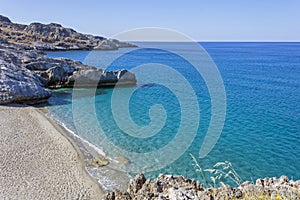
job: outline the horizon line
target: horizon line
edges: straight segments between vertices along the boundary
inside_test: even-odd
[[[200,41],[202,40],[188,41],[176,41],[168,40],[170,41],[156,40],[138,40],[140,41],[134,40],[121,40],[119,41],[126,42],[221,42],[219,43],[224,42],[224,43],[228,42],[237,43],[241,42],[248,43],[300,43],[300,39],[299,41],[294,40],[296,41],[291,40],[293,41],[288,40],[284,41],[285,40],[280,41],[274,40],[275,41],[269,40],[270,41],[266,40],[267,41],[261,40],[248,40],[250,41],[246,40],[206,40]]]

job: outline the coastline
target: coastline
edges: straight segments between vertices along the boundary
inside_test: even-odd
[[[251,182],[247,181],[234,188],[227,186],[223,188],[203,188],[199,182],[181,177],[174,177],[167,175],[162,175],[154,180],[148,179],[140,174],[128,185],[130,176],[118,170],[118,165],[113,159],[105,158],[105,154],[100,149],[76,135],[73,131],[58,118],[52,116],[47,108],[42,108],[19,105],[9,105],[4,107],[0,106],[0,169],[0,199],[5,198],[19,199],[21,197],[27,199],[99,199],[108,191],[113,191],[110,196],[121,196],[127,199],[138,197],[162,197],[174,199],[180,198],[184,195],[193,199],[204,196],[203,191],[210,195],[220,195],[220,200],[224,197],[242,198],[255,190],[255,198],[290,199],[300,199],[300,181],[289,180],[285,175],[278,178],[260,178]],[[285,86],[294,76],[289,76],[290,70],[282,71],[284,65],[277,58],[280,54],[268,51],[256,51],[260,54],[253,54],[254,51],[246,52],[232,51],[244,55],[248,53],[259,60],[254,62],[260,66],[265,66],[269,61],[281,70],[274,70],[275,79],[265,79],[264,75],[268,76],[271,71],[258,71],[261,77],[249,76],[244,77],[248,84],[244,85],[234,81],[238,87],[232,88],[228,86],[228,98],[244,91],[248,94],[246,87],[251,90],[255,89],[255,93],[250,92],[253,96],[241,95],[243,100],[258,99],[268,93],[266,98],[244,104],[235,104],[239,109],[227,107],[236,114],[229,117],[231,119],[239,119],[231,131],[236,131],[240,126],[245,128],[244,132],[237,133],[243,137],[228,142],[228,147],[220,145],[227,150],[231,156],[240,160],[241,171],[249,171],[253,174],[263,172],[264,168],[270,171],[274,165],[280,174],[297,174],[297,150],[290,141],[297,137],[297,132],[293,129],[297,127],[297,110],[293,104],[297,94],[291,95],[294,91],[296,81],[291,83],[290,91]],[[65,43],[64,32],[70,32],[60,25],[51,23],[47,25],[36,23],[25,25],[12,23],[9,19],[0,15],[0,64],[3,71],[1,78],[0,103],[38,103],[46,100],[51,96],[53,88],[72,88],[76,79],[88,78],[109,73],[119,80],[122,74],[131,73],[126,70],[107,71],[72,60],[61,58],[49,58],[43,53],[48,50],[57,51],[78,50],[86,48],[77,45],[84,41],[74,41]],[[121,44],[117,41],[81,34],[71,31],[70,35],[88,37],[85,41],[87,50],[95,49],[90,44],[97,40],[96,50],[114,50],[115,46]],[[246,69],[248,65],[252,67],[254,61],[247,63],[233,61],[232,67],[241,66]],[[246,112],[236,112],[239,110],[252,111],[251,104],[259,106],[252,113],[262,114],[262,118],[258,115],[250,115]],[[252,148],[258,151],[253,156],[245,157],[249,154],[241,150]],[[136,84],[136,76],[132,73],[128,78],[130,84]],[[42,44],[37,43],[46,34],[50,40]],[[221,152],[214,155],[219,160],[227,157]],[[287,62],[284,58],[288,70],[297,60]],[[238,71],[230,74],[238,75],[242,68],[231,68]],[[266,137],[257,142],[261,133],[265,133]],[[233,148],[235,140],[242,148]],[[89,87],[94,84],[80,84],[81,87]],[[58,41],[52,38],[54,32],[56,38],[63,38]],[[253,133],[253,137],[246,140],[249,133]],[[108,86],[106,81],[97,86]],[[294,162],[290,167],[285,167],[288,162]],[[289,58],[296,57],[288,51]],[[273,84],[272,90],[279,93],[268,92]],[[282,99],[286,100],[287,104],[275,103],[283,102]],[[227,53],[226,60],[232,58]],[[251,169],[247,165],[252,166],[250,161],[254,161]],[[274,102],[268,101],[274,96]],[[249,120],[254,126],[249,127]],[[106,80],[110,80],[110,76],[106,76]],[[263,156],[262,151],[269,154]],[[279,75],[285,74],[284,79]],[[96,79],[90,78],[91,83]],[[234,155],[230,152],[239,152]],[[20,32],[23,28],[27,30]],[[122,82],[126,85],[127,81]],[[286,116],[283,118],[277,116]]]
[[[229,186],[218,188],[203,188],[202,184],[196,181],[188,179],[182,176],[176,177],[169,175],[160,175],[156,180],[147,180],[144,176],[139,174],[131,181],[127,191],[121,191],[117,188],[113,188],[107,189],[110,180],[118,181],[123,173],[110,168],[109,165],[98,169],[106,180],[98,181],[86,171],[85,163],[85,159],[89,158],[88,153],[98,155],[100,152],[90,147],[88,152],[81,150],[87,146],[82,146],[83,140],[79,143],[60,125],[46,115],[47,108],[39,108],[17,104],[11,104],[6,106],[0,106],[0,146],[1,157],[0,162],[0,199],[20,199],[60,199],[138,199],[158,197],[163,197],[173,199],[178,199],[188,197],[206,199],[211,199],[211,197],[217,197],[214,199],[248,199],[251,197],[267,199],[271,196],[271,199],[279,199],[289,197],[292,199],[299,199],[299,195],[300,181],[288,180],[288,177],[258,179],[255,184],[248,181],[235,188]],[[122,186],[127,189],[127,184]],[[110,170],[110,175],[106,172]]]
[[[103,198],[107,190],[101,181],[97,180],[88,173],[85,162],[86,157],[81,149],[82,146],[78,145],[60,125],[45,115],[46,108],[37,108],[23,105],[13,104],[4,106],[0,106],[0,111],[1,115],[0,122],[1,163],[0,198],[18,199],[20,196],[24,199],[59,199],[63,198],[72,199],[99,199]],[[100,169],[107,172],[109,166]],[[118,189],[115,185],[113,189]],[[111,180],[108,177],[106,181]]]
[[[39,112],[52,123],[54,127],[58,129],[61,134],[69,141],[78,152],[81,156],[83,164],[85,167],[85,169],[90,176],[96,179],[98,183],[106,192],[111,191],[117,190],[123,192],[127,190],[131,177],[127,174],[117,169],[116,162],[112,162],[113,160],[106,156],[106,155],[102,150],[79,136],[70,129],[69,129],[67,125],[60,121],[52,115],[48,109],[44,107],[36,108],[38,112]],[[99,157],[103,157],[109,160],[109,164],[104,166],[99,167],[89,166],[88,161]]]
[[[4,114],[0,120],[0,142],[1,148],[0,152],[1,182],[0,197],[6,193],[17,199],[17,195],[30,199],[44,199],[55,194],[51,199],[69,198],[69,189],[73,191],[71,199],[99,199],[105,192],[114,190],[125,191],[129,183],[130,176],[118,170],[117,164],[109,161],[98,148],[79,137],[60,121],[50,116],[46,108],[25,106],[23,103],[32,105],[42,103],[53,95],[50,89],[73,87],[76,80],[81,79],[88,81],[81,86],[86,87],[96,82],[100,86],[113,86],[117,83],[124,85],[136,85],[136,78],[134,74],[125,70],[107,71],[72,60],[62,58],[58,59],[47,58],[43,52],[50,50],[79,50],[83,49],[96,50],[116,50],[120,48],[137,47],[134,45],[113,39],[83,34],[54,23],[49,24],[33,23],[26,25],[14,23],[7,17],[0,15],[0,62],[2,72],[0,94],[0,113]],[[51,179],[46,187],[42,187],[43,179],[47,174],[34,172],[31,168],[31,161],[35,167],[42,171],[39,166],[46,169],[48,161],[52,162],[49,168],[53,168]],[[18,190],[21,184],[19,180],[24,166],[29,177],[28,187],[24,187],[14,195],[13,190]],[[62,195],[50,189],[52,185],[61,186]],[[38,180],[34,185],[37,189],[30,191],[31,179]],[[5,180],[11,176],[11,188],[5,187]],[[107,166],[97,165],[102,157]],[[78,38],[66,43],[63,42],[69,37]],[[78,181],[80,186],[72,186],[73,181]],[[40,195],[37,191],[45,189],[45,194]],[[32,160],[25,162],[19,162],[30,158]],[[10,169],[15,169],[17,176],[13,173]],[[40,141],[48,141],[37,146]],[[15,168],[14,163],[18,163],[19,168]],[[78,177],[73,177],[72,173],[77,173]],[[39,149],[44,152],[37,151],[33,153],[32,151]],[[66,173],[58,176],[62,170]],[[24,138],[17,138],[24,133]],[[43,41],[46,33],[48,39]],[[20,143],[29,144],[23,147]],[[17,147],[12,141],[19,144]],[[98,83],[100,76],[102,81]],[[56,184],[56,180],[62,180]],[[7,143],[12,144],[7,147]],[[75,195],[76,191],[80,194]]]

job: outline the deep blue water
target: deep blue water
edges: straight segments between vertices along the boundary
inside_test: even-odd
[[[300,63],[300,43],[201,43],[216,64],[224,82],[227,108],[225,124],[218,142],[207,156],[198,160],[203,168],[210,168],[219,161],[230,161],[243,179],[248,180],[259,178],[286,175],[294,179],[300,179]],[[122,111],[122,97],[134,90],[129,102],[129,110],[131,119],[139,126],[147,126],[151,121],[149,114],[149,110],[152,105],[160,104],[164,107],[166,114],[165,122],[155,135],[147,138],[135,137],[120,129],[113,115],[111,100],[113,89],[97,89],[95,100],[82,89],[84,95],[75,100],[77,106],[80,105],[79,113],[80,119],[74,120],[72,112],[73,107],[71,90],[57,90],[49,101],[49,109],[58,119],[62,121],[73,130],[77,129],[77,134],[99,147],[103,147],[103,135],[99,133],[99,123],[105,134],[106,139],[127,152],[145,153],[154,151],[163,147],[174,139],[182,121],[181,105],[175,94],[168,87],[157,84],[150,84],[153,77],[168,80],[168,84],[180,89],[179,94],[185,94],[185,102],[191,102],[189,106],[193,106],[193,100],[189,101],[188,89],[178,86],[178,81],[172,79],[169,74],[158,70],[154,71],[150,69],[158,63],[166,65],[176,70],[191,84],[192,89],[195,93],[200,110],[199,126],[195,137],[188,149],[174,162],[161,169],[146,173],[150,177],[154,177],[161,173],[168,173],[176,175],[183,175],[201,180],[199,173],[195,171],[190,155],[191,152],[197,158],[204,137],[207,131],[211,117],[211,98],[204,80],[191,65],[187,60],[173,53],[168,52],[160,48],[136,48],[125,54],[130,49],[122,49],[118,51],[91,51],[49,52],[48,57],[65,57],[78,60],[90,65],[101,67],[107,67],[105,62],[114,56],[118,57],[107,69],[125,68],[134,71],[134,67],[149,63],[157,63],[150,66],[141,75],[137,70],[138,87],[133,87],[116,89],[120,94],[116,101],[120,107],[115,109]],[[197,54],[184,43],[168,43],[178,52],[188,53],[197,61]],[[128,157],[128,155],[123,155],[112,146],[105,147],[104,151],[111,157],[115,159],[120,156]],[[139,161],[139,165],[146,168],[154,165],[150,158],[143,161]],[[169,152],[170,157],[179,153],[176,146],[184,145],[185,141],[181,140],[176,145],[174,151]],[[163,122],[164,114],[153,112],[153,117]],[[96,124],[95,118],[89,111],[91,104],[96,111]],[[126,122],[128,117],[122,112],[117,115]],[[191,111],[187,120],[191,120],[197,117]],[[188,135],[189,133],[188,127],[184,127]],[[131,164],[136,164],[133,158]],[[130,132],[131,126],[126,127]]]

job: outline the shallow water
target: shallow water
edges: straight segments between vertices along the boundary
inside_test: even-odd
[[[224,82],[227,108],[225,124],[220,138],[210,153],[204,159],[197,159],[203,168],[210,168],[217,162],[227,160],[231,162],[241,177],[246,180],[267,177],[286,175],[294,179],[300,179],[300,72],[300,43],[200,43],[212,58],[217,66]],[[158,130],[155,135],[146,138],[136,137],[125,132],[131,130],[130,121],[124,112],[117,112],[119,118],[128,120],[128,127],[121,127],[127,130],[121,130],[115,118],[111,99],[114,92],[112,88],[104,89],[98,89],[95,96],[83,89],[80,98],[72,101],[72,90],[68,89],[57,90],[49,101],[49,110],[60,120],[72,129],[77,129],[77,134],[105,151],[112,159],[130,158],[128,166],[139,164],[141,173],[156,165],[154,158],[139,160],[128,154],[132,152],[144,154],[155,151],[167,145],[176,135],[183,119],[181,110],[182,106],[173,91],[166,87],[158,84],[148,84],[152,77],[151,66],[148,66],[149,73],[136,73],[139,83],[137,87],[117,88],[119,96],[114,105],[120,106],[115,109],[122,111],[124,103],[122,97],[134,92],[129,101],[130,118],[139,126],[147,126],[151,122],[149,110],[152,105],[160,104],[165,108],[166,116],[160,112],[151,113],[154,119],[160,119],[152,128]],[[187,61],[178,56],[160,49],[139,48],[128,54],[123,55],[129,49],[122,49],[118,51],[102,51],[90,52],[86,51],[52,52],[47,53],[48,57],[65,57],[82,61],[87,64],[102,67],[114,56],[120,56],[107,69],[125,68],[134,71],[134,67],[147,63],[158,63],[166,65],[178,71],[190,84],[196,95],[200,111],[199,127],[192,143],[184,153],[175,148],[186,145],[184,140],[178,141],[173,151],[169,152],[170,157],[183,153],[175,162],[168,164],[165,168],[145,173],[149,177],[154,177],[161,173],[182,175],[201,180],[200,174],[194,168],[190,153],[197,157],[204,137],[209,126],[211,114],[211,101],[208,89],[203,79]],[[192,48],[190,51],[185,43],[168,43],[175,49],[192,55],[196,55]],[[171,86],[177,89],[182,87],[175,87],[178,82],[162,71],[155,71],[158,77],[168,81]],[[74,105],[81,106],[75,120],[73,117]],[[189,95],[185,95],[184,100],[191,103],[191,107],[195,106]],[[90,114],[91,104],[96,111],[96,115]],[[103,145],[104,138],[114,145]],[[188,120],[196,118],[191,111]],[[190,94],[183,89],[177,94]],[[122,169],[131,171],[124,164]],[[164,117],[167,117],[162,127],[160,121],[164,121]],[[188,125],[185,129],[188,138]],[[124,150],[120,152],[115,147]],[[102,129],[100,133],[99,125]]]

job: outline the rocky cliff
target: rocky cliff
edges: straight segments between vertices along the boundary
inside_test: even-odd
[[[84,49],[96,48],[109,49],[116,49],[120,47],[131,46],[130,44],[120,42],[116,40],[108,40],[104,38],[81,34],[56,24],[45,25],[39,24],[24,25],[14,24],[6,17],[0,16],[0,104],[27,102],[37,102],[48,99],[52,93],[49,89],[54,88],[73,87],[75,82],[81,82],[75,86],[79,87],[109,87],[117,85],[136,85],[136,78],[134,74],[126,70],[108,71],[94,67],[85,65],[80,62],[64,58],[56,59],[46,58],[41,50],[55,50]],[[68,38],[74,39],[60,46],[59,41],[64,41]],[[42,38],[47,38],[50,40],[42,40]],[[105,48],[100,46],[105,43]]]
[[[30,49],[34,49],[46,51],[47,50],[89,50],[93,49],[102,50],[115,50],[119,48],[130,47],[136,47],[136,46],[125,42],[121,42],[117,40],[113,39],[109,39],[99,36],[94,36],[92,35],[79,33],[74,30],[70,28],[66,28],[59,24],[53,23],[48,24],[36,23],[31,23],[30,25],[26,25],[14,23],[8,18],[0,15],[0,37],[5,39],[9,42],[13,44],[25,45]]]

